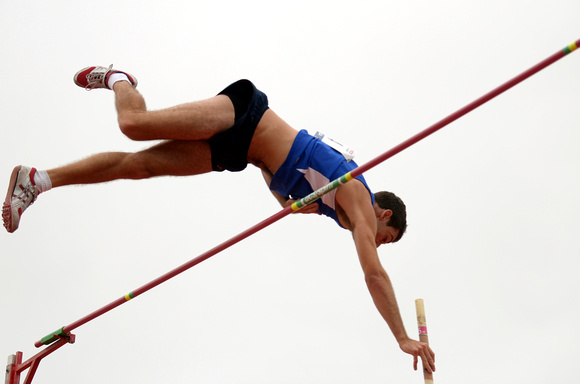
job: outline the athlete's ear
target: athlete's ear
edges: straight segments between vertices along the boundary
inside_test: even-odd
[[[392,210],[388,209],[382,211],[379,217],[379,221],[389,221],[393,213]]]

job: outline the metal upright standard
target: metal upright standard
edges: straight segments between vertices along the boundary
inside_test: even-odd
[[[200,263],[283,218],[293,212],[313,202],[334,189],[358,176],[430,135],[507,90],[577,49],[580,44],[579,39],[512,79],[438,122],[372,160],[337,179],[259,223],[204,253],[169,272],[78,320],[53,332],[42,338],[35,343],[35,347],[48,346],[44,350],[22,363],[22,353],[18,352],[14,355],[9,356],[6,371],[6,384],[19,384],[22,372],[29,369],[24,384],[30,384],[41,360],[65,344],[74,343],[75,337],[71,332],[80,326],[102,315]]]

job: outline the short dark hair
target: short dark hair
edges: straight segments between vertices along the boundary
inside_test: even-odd
[[[388,225],[393,227],[399,230],[399,235],[392,242],[396,242],[400,240],[405,232],[407,227],[407,218],[406,207],[403,201],[397,196],[394,193],[386,191],[383,191],[375,193],[375,201],[380,208],[391,210],[393,213],[388,223]]]

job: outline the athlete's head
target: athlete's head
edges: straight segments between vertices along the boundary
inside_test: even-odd
[[[375,193],[375,201],[378,206],[383,209],[392,211],[392,214],[387,225],[395,228],[399,230],[399,235],[391,242],[396,242],[400,240],[405,232],[407,227],[407,223],[406,219],[407,215],[406,211],[406,207],[403,201],[397,196],[393,192],[382,191]]]

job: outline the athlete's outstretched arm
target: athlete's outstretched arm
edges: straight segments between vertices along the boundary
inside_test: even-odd
[[[364,273],[366,283],[375,305],[379,312],[390,328],[400,347],[404,352],[414,356],[414,367],[416,371],[418,358],[422,359],[424,367],[430,372],[435,371],[434,354],[429,345],[409,338],[403,324],[394,292],[389,276],[382,266],[378,256],[376,242],[377,222],[375,214],[371,204],[370,196],[366,188],[360,183],[354,181],[340,187],[337,192],[337,202],[345,212],[349,220],[353,237],[360,263]]]

